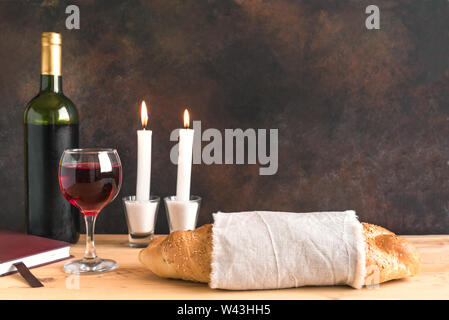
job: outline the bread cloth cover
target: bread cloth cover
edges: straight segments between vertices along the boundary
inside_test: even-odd
[[[345,284],[357,288],[362,288],[365,276],[365,244],[363,234],[363,228],[354,211],[301,213],[255,211],[251,212],[224,213],[220,212],[214,214],[212,262],[211,278],[209,284],[211,288],[238,290],[263,289],[273,289],[306,286],[317,286]]]

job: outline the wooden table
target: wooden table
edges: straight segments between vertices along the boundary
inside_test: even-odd
[[[414,243],[423,255],[422,272],[414,278],[393,281],[383,284],[376,288],[356,290],[348,287],[308,287],[278,290],[252,291],[236,291],[212,290],[207,285],[177,280],[171,280],[159,278],[143,267],[137,259],[139,249],[130,248],[127,244],[127,235],[96,235],[97,252],[99,256],[116,260],[119,266],[115,271],[98,275],[88,275],[78,276],[64,274],[63,267],[64,261],[33,269],[33,274],[44,283],[44,288],[30,288],[18,274],[14,274],[0,278],[0,299],[162,299],[166,300],[171,299],[449,299],[449,236],[445,235],[413,236],[406,237]],[[71,248],[71,253],[77,258],[82,257],[84,250],[84,237],[81,237],[80,242]]]

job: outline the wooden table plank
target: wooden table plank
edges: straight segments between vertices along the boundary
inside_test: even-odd
[[[63,265],[66,261],[56,263],[38,268],[32,269],[33,274],[43,282],[45,287],[41,288],[30,288],[18,274],[0,277],[0,299],[165,299],[309,299],[449,299],[449,235],[407,236],[419,249],[423,257],[422,272],[414,278],[392,281],[371,289],[366,288],[359,290],[341,286],[337,287],[312,287],[277,290],[249,291],[236,291],[212,290],[207,285],[177,280],[171,280],[159,278],[146,269],[139,263],[137,256],[140,249],[130,248],[127,244],[127,235],[96,235],[97,254],[101,257],[117,260],[119,267],[114,271],[98,275],[86,275],[82,276],[68,275],[63,272]],[[84,250],[84,236],[79,243],[71,248],[71,253],[77,258],[82,257]]]

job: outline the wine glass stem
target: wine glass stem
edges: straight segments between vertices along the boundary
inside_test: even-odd
[[[94,240],[94,232],[96,216],[90,215],[86,216],[85,215],[86,231],[86,248],[84,256],[85,261],[90,263],[94,262],[98,258],[96,254]]]

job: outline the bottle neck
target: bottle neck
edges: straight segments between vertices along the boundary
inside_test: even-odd
[[[62,93],[62,77],[57,75],[47,75],[41,74],[40,83],[40,90],[41,92],[46,91],[57,93]]]
[[[51,32],[47,33],[43,33],[41,40],[42,49],[41,54],[41,92],[43,91],[59,93],[62,93],[61,64],[61,38],[59,34]]]

